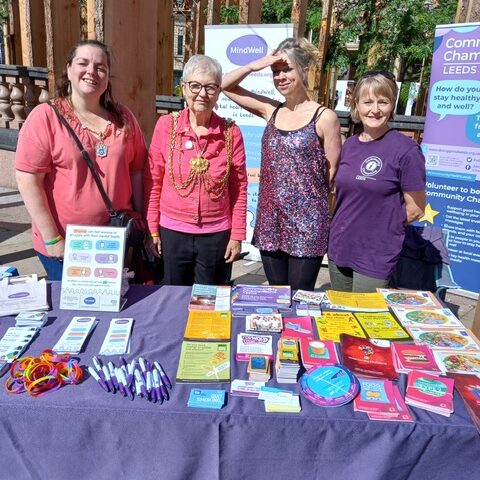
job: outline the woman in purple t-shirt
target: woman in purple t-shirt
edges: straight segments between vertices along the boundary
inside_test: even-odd
[[[425,161],[418,144],[397,131],[390,128],[388,123],[393,117],[398,90],[394,76],[388,72],[368,71],[360,78],[352,95],[352,119],[357,123],[361,123],[363,128],[360,134],[348,138],[343,147],[336,179],[336,206],[331,225],[328,251],[330,276],[332,288],[339,291],[370,292],[388,285],[402,248],[406,225],[420,218],[423,214],[425,203]]]

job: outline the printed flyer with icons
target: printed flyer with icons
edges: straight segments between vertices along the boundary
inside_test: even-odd
[[[121,291],[125,243],[125,228],[69,225],[68,224],[66,234],[64,260],[60,304],[61,309],[104,311],[119,312],[121,307]]]

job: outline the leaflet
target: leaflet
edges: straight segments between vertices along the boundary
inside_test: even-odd
[[[73,317],[73,318],[65,331],[57,343],[53,348],[54,351],[58,353],[67,353],[78,354],[82,349],[84,343],[95,326],[98,322],[95,317]]]
[[[100,355],[122,355],[130,352],[130,347],[131,333],[133,325],[133,318],[113,318],[110,323],[109,329],[99,352]]]

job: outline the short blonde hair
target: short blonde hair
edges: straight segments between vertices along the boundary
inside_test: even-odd
[[[360,123],[360,114],[359,116],[357,105],[361,97],[365,90],[369,91],[372,90],[373,94],[377,96],[383,96],[389,99],[392,105],[392,111],[390,119],[393,119],[398,92],[398,88],[393,76],[391,77],[381,73],[377,73],[372,75],[368,75],[364,74],[357,83],[353,92],[351,102],[351,111],[350,115],[354,123]]]

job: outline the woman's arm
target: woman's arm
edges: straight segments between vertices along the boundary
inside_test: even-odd
[[[16,170],[16,181],[28,212],[35,223],[42,237],[44,242],[51,240],[58,236],[59,232],[52,215],[49,207],[44,188],[44,183],[45,173],[32,173]],[[64,239],[50,246],[46,246],[47,254],[52,257],[63,257],[64,249]]]
[[[403,192],[403,196],[405,201],[406,209],[407,221],[407,225],[421,218],[424,214],[425,204],[425,200],[426,196],[425,191],[418,191],[414,192]]]
[[[327,169],[328,179],[330,187],[333,187],[333,182],[337,169],[342,145],[339,120],[336,114],[332,110],[328,109],[321,114],[316,126],[318,135],[322,137],[327,161]]]
[[[251,113],[268,120],[272,112],[279,102],[267,97],[250,92],[239,85],[250,73],[260,71],[279,62],[285,61],[283,56],[269,55],[237,69],[225,75],[222,82],[222,90],[225,95],[233,101]]]

